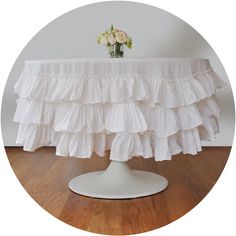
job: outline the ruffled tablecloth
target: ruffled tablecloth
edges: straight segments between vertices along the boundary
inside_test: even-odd
[[[106,150],[111,149],[110,159],[118,161],[126,161],[133,156],[154,157],[156,161],[165,160],[170,160],[171,156],[180,152],[194,154],[201,151],[201,140],[215,140],[215,134],[219,131],[217,119],[219,115],[219,110],[214,95],[218,89],[226,84],[213,70],[208,59],[174,58],[170,59],[146,58],[127,58],[117,59],[96,58],[90,59],[38,60],[26,61],[24,69],[14,88],[14,92],[19,95],[14,121],[19,122],[19,127],[16,142],[22,144],[25,151],[34,151],[39,147],[51,144],[56,146],[56,155],[89,158],[94,152],[103,157]]]

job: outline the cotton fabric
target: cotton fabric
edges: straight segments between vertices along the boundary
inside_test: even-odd
[[[14,92],[19,95],[14,121],[19,123],[19,127],[16,142],[22,144],[25,151],[34,151],[40,147],[51,144],[56,146],[56,155],[89,158],[94,152],[103,157],[106,150],[111,149],[110,160],[126,161],[134,156],[142,156],[146,158],[154,157],[156,161],[171,160],[172,155],[182,152],[194,155],[201,151],[201,140],[215,140],[215,134],[219,132],[218,120],[220,111],[215,98],[215,93],[226,84],[213,70],[208,59],[188,58],[122,58],[116,59],[105,58],[83,59],[39,60],[26,61],[24,68],[14,88]]]

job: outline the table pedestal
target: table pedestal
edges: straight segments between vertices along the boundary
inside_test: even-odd
[[[100,171],[92,172],[80,175],[72,179],[69,183],[69,188],[74,192],[83,195],[96,198],[113,199],[121,199],[134,198],[146,196],[154,194],[163,191],[168,185],[168,181],[163,177],[159,175],[152,172],[136,170],[131,170],[126,163],[122,162],[112,161],[108,167],[105,171]]]

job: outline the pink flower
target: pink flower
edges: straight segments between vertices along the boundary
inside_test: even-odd
[[[116,40],[117,42],[122,44],[126,42],[128,38],[125,32],[123,31],[119,31],[117,32],[116,33]]]
[[[116,42],[116,37],[113,36],[113,34],[110,34],[108,38],[108,42],[112,45],[114,45]]]

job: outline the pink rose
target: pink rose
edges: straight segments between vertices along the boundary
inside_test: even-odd
[[[116,42],[116,38],[112,35],[114,34],[110,34],[108,38],[108,42],[112,45],[114,45]]]
[[[116,32],[116,40],[117,42],[122,44],[126,42],[127,40],[127,36],[125,32],[123,31],[120,31]]]

